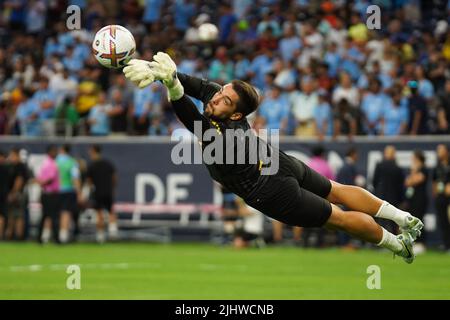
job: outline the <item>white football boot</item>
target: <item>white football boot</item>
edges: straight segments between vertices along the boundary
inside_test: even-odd
[[[397,235],[397,239],[401,242],[403,248],[400,252],[396,253],[395,254],[402,257],[406,263],[410,264],[414,261],[415,257],[415,255],[413,249],[413,239],[412,237],[409,233],[405,232],[404,233]]]

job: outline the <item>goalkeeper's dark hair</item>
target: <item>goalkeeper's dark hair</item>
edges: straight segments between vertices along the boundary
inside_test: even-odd
[[[243,81],[239,80],[234,80],[231,82],[234,91],[236,92],[239,97],[237,104],[236,112],[240,112],[245,117],[255,111],[258,107],[260,101],[260,97],[258,93],[255,88],[251,85]]]

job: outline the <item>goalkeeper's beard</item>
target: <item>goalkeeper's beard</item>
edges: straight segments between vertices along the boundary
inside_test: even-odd
[[[204,116],[209,119],[216,121],[223,121],[227,119],[223,119],[214,115],[210,113],[205,110],[203,113]]]
[[[204,107],[203,114],[206,118],[211,119],[215,121],[223,121],[227,119],[224,116],[223,118],[218,116],[216,116],[213,114],[214,110],[211,106],[208,105],[205,105]],[[209,106],[209,108],[207,107]]]

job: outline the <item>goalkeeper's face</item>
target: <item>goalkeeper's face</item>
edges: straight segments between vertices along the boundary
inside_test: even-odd
[[[232,84],[226,84],[216,93],[204,108],[204,115],[210,118],[222,121],[230,119],[231,120],[238,120],[243,117],[241,113],[236,112],[237,104],[239,97],[235,90],[233,89]]]

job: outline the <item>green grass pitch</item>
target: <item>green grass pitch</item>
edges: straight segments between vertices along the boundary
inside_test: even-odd
[[[437,252],[429,252],[418,257],[412,265],[408,265],[399,257],[394,259],[389,252],[380,250],[361,250],[353,252],[345,252],[339,249],[306,249],[291,247],[273,247],[238,250],[228,247],[206,244],[156,244],[136,243],[78,244],[63,246],[50,245],[42,246],[32,243],[0,243],[0,299],[221,299],[377,299],[450,299],[450,255]],[[70,290],[65,287],[69,276],[66,272],[67,265],[78,264],[81,270],[81,290]],[[381,273],[381,289],[369,290],[366,285],[369,275],[366,269],[371,265],[379,265]]]

